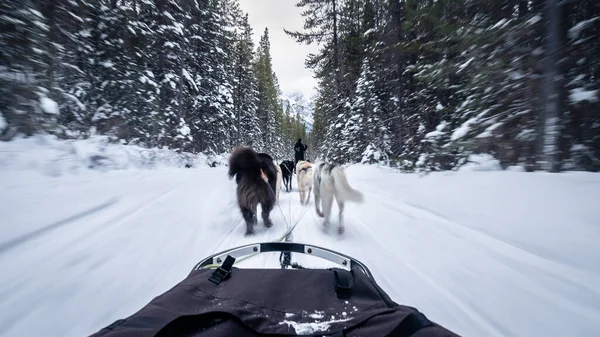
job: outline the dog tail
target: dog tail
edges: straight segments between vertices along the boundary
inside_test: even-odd
[[[229,159],[229,170],[228,174],[230,179],[234,177],[238,173],[246,171],[246,172],[258,175],[260,174],[261,166],[259,158],[256,152],[250,148],[242,147],[235,148]]]
[[[354,189],[349,185],[348,181],[344,172],[341,168],[336,166],[332,169],[331,174],[334,179],[334,183],[336,191],[336,198],[346,201],[350,201],[358,203],[362,203],[364,199],[362,193]]]

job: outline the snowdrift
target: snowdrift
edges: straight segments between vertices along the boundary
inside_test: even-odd
[[[181,153],[165,148],[145,148],[140,146],[111,143],[107,137],[98,136],[83,140],[60,140],[53,136],[44,135],[25,138],[21,138],[8,142],[0,142],[0,170],[9,171],[31,170],[38,171],[51,176],[58,176],[68,173],[80,173],[86,170],[98,170],[103,171],[133,169],[147,169],[173,167],[186,167],[211,166],[226,165],[226,155],[211,156],[203,154]]]

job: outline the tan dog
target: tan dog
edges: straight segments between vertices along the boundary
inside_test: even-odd
[[[298,161],[296,168],[297,178],[297,182],[300,193],[300,200],[302,205],[308,204],[313,184],[313,178],[312,163],[305,161]],[[308,190],[306,193],[306,188]]]

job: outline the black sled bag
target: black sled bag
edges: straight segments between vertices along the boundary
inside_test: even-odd
[[[298,335],[339,337],[346,336],[447,337],[457,335],[430,321],[416,309],[394,303],[372,278],[357,270],[349,271],[341,269],[244,269],[232,268],[231,273],[223,274],[210,269],[194,270],[180,283],[165,293],[155,298],[138,312],[125,319],[119,320],[96,333],[91,337],[130,337],[171,336],[176,337],[257,336],[294,336]]]

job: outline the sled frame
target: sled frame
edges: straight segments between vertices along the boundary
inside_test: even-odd
[[[273,252],[284,252],[297,253],[314,256],[334,263],[338,265],[343,269],[350,270],[357,270],[363,273],[373,280],[372,273],[363,263],[351,257],[335,251],[321,247],[299,243],[285,242],[266,242],[246,245],[233,248],[217,253],[207,257],[196,264],[193,270],[197,270],[209,268],[215,268],[221,265],[228,256],[238,259],[255,255],[262,253]]]

